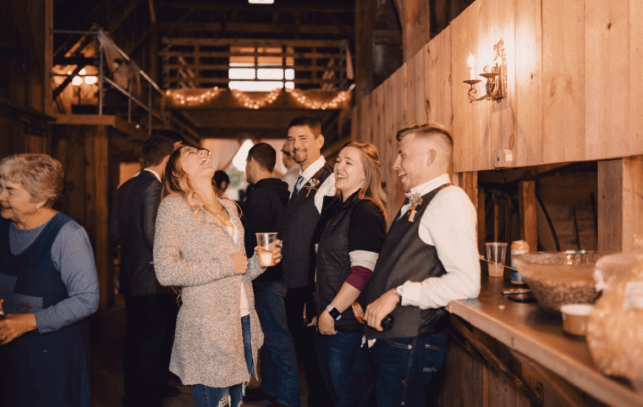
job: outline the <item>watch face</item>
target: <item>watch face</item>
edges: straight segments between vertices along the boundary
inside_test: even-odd
[[[337,309],[333,308],[333,309],[329,311],[329,313],[333,319],[338,320],[341,316],[340,312]]]

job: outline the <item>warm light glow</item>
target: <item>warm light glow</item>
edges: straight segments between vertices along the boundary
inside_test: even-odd
[[[342,91],[338,92],[336,96],[329,101],[325,101],[317,100],[313,97],[309,97],[304,93],[298,90],[293,89],[288,91],[297,101],[301,105],[309,109],[316,110],[337,109],[340,105],[347,101],[351,91]]]
[[[99,79],[95,76],[86,76],[84,80],[86,84],[91,85],[96,84],[98,80]]]
[[[248,0],[249,4],[274,4],[274,0]]]
[[[232,164],[238,171],[245,172],[245,168],[247,157],[249,151],[254,145],[251,139],[246,139],[242,144],[232,160]]]
[[[80,70],[79,75],[86,75],[87,73],[85,68],[84,68]]]
[[[474,56],[470,53],[467,61],[468,65],[469,68],[472,69],[475,67],[476,60]]]
[[[196,106],[204,104],[209,102],[214,99],[218,97],[219,95],[224,89],[221,89],[215,86],[215,87],[211,89],[204,93],[197,95],[187,95],[183,94],[180,90],[167,90],[166,95],[172,97],[175,103],[183,105],[192,106]]]
[[[79,76],[74,76],[72,80],[72,85],[77,86],[78,86],[83,83],[83,78]]]

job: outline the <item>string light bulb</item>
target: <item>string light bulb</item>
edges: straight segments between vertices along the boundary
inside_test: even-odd
[[[259,109],[264,107],[273,103],[281,93],[282,89],[278,88],[270,92],[266,95],[259,99],[251,98],[249,95],[250,92],[242,92],[237,90],[233,90],[232,93],[239,103],[245,107],[249,109]]]
[[[296,89],[288,90],[293,96],[298,103],[308,109],[317,110],[337,109],[343,103],[348,100],[351,91],[341,91],[336,94],[330,101],[323,102],[318,100],[312,100],[301,91]]]
[[[173,101],[178,104],[190,106],[195,106],[202,105],[209,102],[218,97],[223,90],[215,86],[214,88],[210,89],[205,92],[198,95],[187,95],[183,94],[180,90],[167,90],[166,93],[167,95],[172,97]]]

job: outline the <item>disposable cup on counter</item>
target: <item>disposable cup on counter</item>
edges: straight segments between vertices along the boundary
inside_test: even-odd
[[[504,272],[506,253],[507,247],[507,243],[499,242],[486,242],[486,249],[489,277],[502,277]]]
[[[560,307],[563,323],[563,330],[571,335],[584,336],[586,333],[589,316],[594,306],[590,304],[565,304]]]

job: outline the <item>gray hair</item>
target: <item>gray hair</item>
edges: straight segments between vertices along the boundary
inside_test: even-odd
[[[64,174],[61,163],[57,160],[45,154],[16,154],[5,158],[0,161],[0,179],[20,184],[29,194],[33,202],[46,200],[44,207],[50,207],[55,203],[62,191],[63,187]]]

